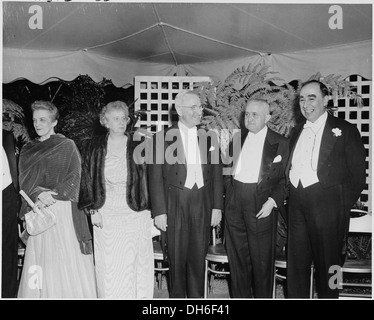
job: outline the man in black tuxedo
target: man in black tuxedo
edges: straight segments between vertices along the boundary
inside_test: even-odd
[[[19,188],[18,181],[18,174],[16,157],[15,152],[15,143],[13,133],[8,131],[3,130],[3,178],[2,201],[2,298],[15,298],[17,293],[17,276],[18,242],[18,219],[19,199],[18,192]]]
[[[242,139],[233,139],[234,144],[241,143],[241,153],[233,155],[233,168],[230,175],[225,176],[226,197],[225,206],[226,238],[226,246],[230,268],[231,280],[231,296],[235,298],[272,298],[272,293],[274,261],[275,257],[278,214],[279,209],[284,215],[284,200],[286,195],[285,168],[288,157],[288,140],[267,127],[266,123],[271,117],[269,113],[269,105],[265,100],[258,99],[248,101],[244,115],[244,123],[246,128],[242,130]],[[232,150],[239,150],[235,146]]]
[[[191,91],[178,93],[175,99],[175,107],[179,117],[178,124],[155,134],[153,138],[153,163],[149,165],[149,186],[152,208],[155,224],[162,232],[166,231],[168,259],[169,263],[170,298],[202,298],[204,291],[204,263],[210,237],[210,227],[215,226],[220,222],[223,203],[223,192],[222,167],[217,158],[213,159],[208,147],[207,131],[195,127],[200,124],[202,113],[201,103],[199,97]]]
[[[288,296],[292,298],[309,298],[309,293],[311,265],[313,261],[316,272],[316,284],[319,298],[338,298],[339,293],[337,288],[328,285],[330,277],[336,276],[330,267],[340,266],[344,263],[347,234],[349,226],[350,210],[358,199],[365,185],[365,150],[357,127],[344,120],[334,117],[326,112],[326,108],[328,101],[328,89],[323,83],[314,80],[304,83],[301,89],[299,101],[302,115],[306,118],[304,122],[296,126],[290,141],[291,152],[286,172],[288,176],[290,192],[289,197],[288,226],[288,257],[287,274]]]

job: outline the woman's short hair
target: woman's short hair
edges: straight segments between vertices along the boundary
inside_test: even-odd
[[[101,111],[99,116],[100,118],[100,123],[102,126],[106,126],[108,121],[106,117],[107,113],[113,110],[123,110],[127,118],[129,116],[129,112],[128,107],[126,103],[122,101],[113,101],[115,102],[111,102],[104,106]]]
[[[59,119],[59,112],[57,108],[52,102],[39,100],[32,103],[31,108],[33,112],[37,110],[46,110],[50,112],[52,121],[55,121]]]

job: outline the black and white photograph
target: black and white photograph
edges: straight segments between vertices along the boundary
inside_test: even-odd
[[[1,300],[138,300],[138,316],[237,315],[229,301],[266,300],[372,300],[372,179],[372,61],[373,1],[349,2],[321,1],[317,3],[299,1],[279,2],[160,1],[62,0],[5,1],[1,2],[2,28],[2,141]]]

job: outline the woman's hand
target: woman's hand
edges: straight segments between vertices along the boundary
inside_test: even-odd
[[[157,228],[165,232],[167,228],[167,216],[166,214],[162,214],[157,216],[154,218],[154,223]]]
[[[56,199],[53,198],[53,195],[55,195],[59,194],[53,191],[44,191],[39,194],[38,199],[43,205],[43,207],[47,207],[53,205],[55,202],[56,204]]]
[[[93,210],[94,213],[91,214],[91,221],[92,225],[97,227],[99,228],[103,228],[103,221],[102,216],[100,212],[96,210]]]
[[[43,209],[44,205],[40,200],[37,200],[34,205],[32,209],[33,209],[34,212],[38,212],[38,210],[40,211],[42,207]]]
[[[43,213],[42,209],[46,207],[40,200],[37,200],[35,203],[34,207],[32,208],[35,213],[43,215]]]

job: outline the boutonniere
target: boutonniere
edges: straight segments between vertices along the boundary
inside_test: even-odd
[[[342,135],[342,131],[338,128],[334,128],[333,130],[332,128],[332,132],[333,132],[335,137],[338,137]]]
[[[277,163],[281,161],[282,159],[281,155],[279,155],[275,157],[273,161],[273,163]]]

